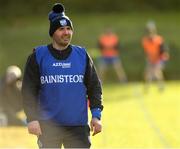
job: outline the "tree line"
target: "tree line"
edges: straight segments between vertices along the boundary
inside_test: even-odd
[[[180,1],[178,0],[130,0],[126,1],[120,0],[112,0],[114,1],[106,0],[55,0],[48,1],[40,0],[10,0],[1,0],[0,3],[0,15],[11,15],[22,15],[23,13],[28,14],[41,13],[43,14],[47,12],[47,10],[50,10],[52,5],[57,2],[63,3],[68,11],[79,13],[83,12],[84,13],[91,13],[95,12],[96,13],[100,12],[104,13],[115,12],[138,11],[176,11],[180,10]]]

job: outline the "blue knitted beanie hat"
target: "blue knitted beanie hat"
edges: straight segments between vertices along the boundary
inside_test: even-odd
[[[52,36],[53,34],[59,27],[70,26],[72,29],[73,31],[73,27],[72,22],[69,18],[69,17],[65,15],[65,9],[63,5],[59,3],[58,3],[54,4],[54,5],[52,9],[52,11],[50,11],[48,15],[50,23],[49,31],[49,35]]]

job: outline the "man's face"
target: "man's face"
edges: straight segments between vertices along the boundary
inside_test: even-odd
[[[54,33],[52,37],[53,39],[56,43],[57,44],[59,45],[57,46],[63,47],[67,47],[70,43],[72,38],[73,32],[71,28],[72,27],[66,26],[62,27],[61,27],[57,29]]]

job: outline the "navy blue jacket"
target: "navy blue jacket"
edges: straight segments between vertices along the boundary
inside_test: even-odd
[[[44,75],[41,68],[42,62],[39,57],[38,53],[41,55],[39,50],[35,50],[29,57],[26,64],[24,74],[22,91],[23,97],[24,109],[27,116],[28,121],[44,119],[44,120],[49,119],[53,120],[58,123],[64,125],[71,125],[69,126],[78,125],[83,125],[87,124],[87,108],[82,109],[82,107],[86,107],[87,101],[86,99],[89,99],[90,107],[93,117],[101,118],[99,112],[103,110],[102,101],[102,90],[100,81],[97,74],[93,63],[90,57],[82,47],[79,54],[78,51],[78,47],[70,45],[66,50],[60,51],[53,48],[51,43],[50,45],[46,46],[47,50],[45,53],[49,53],[48,55],[50,59],[44,58],[46,65],[52,60],[54,67],[53,65],[52,69],[59,67],[71,67],[72,63],[68,63],[69,60],[73,60],[73,63],[76,63],[75,69],[70,73],[64,72],[58,72],[50,70],[47,71],[54,74],[45,74],[46,70],[44,70]],[[48,106],[46,107],[41,106],[42,102],[42,96],[46,96],[40,92],[43,91],[44,86],[49,86],[49,82],[53,82],[53,85],[57,87],[57,85],[70,83],[72,85],[73,82],[76,82],[71,89],[70,87],[67,92],[67,88],[64,88],[64,94],[58,95],[64,98],[66,94],[71,102],[61,102],[61,107],[57,108],[56,105],[52,105],[56,107],[51,111]],[[55,101],[57,97],[54,97],[56,91],[51,88],[54,92],[51,94],[47,93],[46,103],[51,96]],[[71,100],[74,95],[80,99],[79,102]],[[58,114],[62,114],[64,116],[64,120],[57,116]],[[77,95],[77,90],[81,90],[83,92]],[[77,83],[79,83],[81,89],[77,89]],[[46,112],[49,110],[49,113],[43,113],[41,112],[45,109]],[[66,68],[59,71],[65,70],[69,70]],[[64,111],[61,111],[62,108],[65,108]],[[75,57],[71,59],[72,55]],[[76,55],[82,55],[79,57]],[[45,108],[43,110],[41,108]],[[75,111],[77,114],[76,116]],[[59,83],[56,82],[59,81]]]

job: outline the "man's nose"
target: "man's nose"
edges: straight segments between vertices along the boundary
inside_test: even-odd
[[[64,34],[69,34],[69,30],[68,29],[64,29]]]

